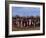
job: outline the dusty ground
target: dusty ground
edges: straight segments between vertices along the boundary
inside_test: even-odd
[[[14,27],[13,25],[12,30],[13,31],[21,31],[32,30],[40,30],[40,27],[38,26],[37,25],[34,29],[33,25],[32,27],[25,27],[19,28],[21,27]]]

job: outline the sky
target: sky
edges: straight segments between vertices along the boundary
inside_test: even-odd
[[[12,7],[12,15],[13,17],[17,15],[22,16],[40,16],[40,8],[38,7]]]

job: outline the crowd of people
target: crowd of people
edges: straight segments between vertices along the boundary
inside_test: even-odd
[[[15,27],[21,27],[19,28],[28,27],[32,27],[32,25],[35,29],[36,26],[40,26],[40,17],[39,16],[35,16],[34,18],[34,16],[26,17],[21,17],[15,16],[17,17],[13,17],[12,20],[12,25]]]

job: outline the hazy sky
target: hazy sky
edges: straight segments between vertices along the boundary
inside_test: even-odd
[[[40,8],[36,7],[12,7],[12,16],[17,16],[15,15],[24,16],[39,16],[40,14]]]

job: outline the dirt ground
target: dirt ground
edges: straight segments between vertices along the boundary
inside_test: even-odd
[[[13,25],[12,30],[13,31],[23,31],[34,30],[40,30],[40,27],[38,26],[37,25],[34,29],[33,25],[32,27],[25,27],[19,28],[21,27],[14,27]]]

